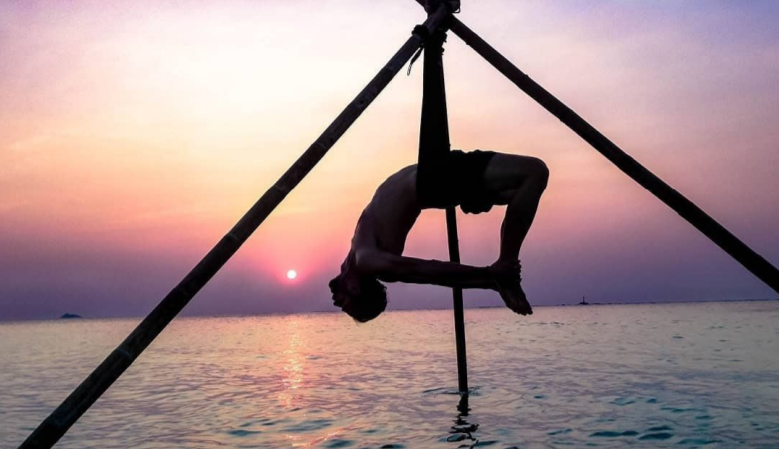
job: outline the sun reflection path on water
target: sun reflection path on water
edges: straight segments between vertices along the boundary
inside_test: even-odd
[[[281,364],[283,388],[278,395],[279,401],[288,408],[295,408],[295,390],[298,390],[303,385],[305,360],[301,353],[305,346],[305,341],[301,333],[298,321],[293,319],[289,321],[287,328],[288,340],[287,349],[283,351],[283,364]]]
[[[298,411],[305,401],[301,396],[310,386],[311,382],[317,383],[317,373],[310,371],[306,371],[306,364],[310,341],[310,337],[307,333],[308,327],[297,319],[290,319],[287,324],[285,334],[287,343],[286,348],[282,353],[279,366],[282,388],[277,397],[281,405],[291,411]],[[349,425],[326,432],[313,438],[299,432],[288,432],[285,436],[288,440],[291,447],[302,448],[314,447],[332,439],[336,439],[340,436],[353,430],[354,425]],[[315,377],[305,383],[306,375]]]

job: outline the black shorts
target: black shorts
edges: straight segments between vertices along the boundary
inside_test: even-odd
[[[441,159],[423,166],[418,166],[417,177],[417,193],[421,208],[444,208],[452,206],[460,206],[463,212],[470,213],[479,213],[489,211],[494,203],[493,199],[486,190],[484,184],[484,173],[489,162],[496,152],[476,150],[466,153],[459,150],[452,150]]]

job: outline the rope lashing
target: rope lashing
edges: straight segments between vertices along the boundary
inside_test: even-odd
[[[428,28],[422,25],[418,25],[412,30],[412,35],[416,35],[423,39],[423,43],[422,43],[417,51],[413,56],[410,61],[407,72],[407,76],[410,76],[411,71],[414,64],[420,56],[424,50],[425,44],[432,36]],[[442,43],[446,43],[447,37],[446,32],[442,29],[438,31],[440,31],[440,36],[442,36]],[[441,48],[441,52],[443,53],[445,49]]]
[[[412,31],[412,35],[416,35],[421,38],[423,42],[419,48],[416,52],[412,57],[409,64],[407,72],[407,76],[411,76],[410,75],[414,62],[419,58],[422,53],[424,48],[424,44],[430,36],[428,28],[422,25],[416,25]]]

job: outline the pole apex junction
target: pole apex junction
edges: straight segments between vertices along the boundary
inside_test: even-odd
[[[438,7],[442,5],[448,8],[451,13],[459,13],[461,6],[461,0],[424,0],[424,5],[425,11],[429,14],[435,11]]]

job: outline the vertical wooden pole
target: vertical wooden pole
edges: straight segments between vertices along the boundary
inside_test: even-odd
[[[363,112],[383,90],[422,44],[424,37],[415,32],[381,70],[320,136],[214,247],[102,363],[42,422],[22,444],[20,448],[51,448],[91,406],[125,371],[200,290],[221,268],[279,204],[316,165]],[[436,30],[448,14],[442,10],[429,16],[423,26],[430,32]]]
[[[674,189],[625,152],[550,93],[540,86],[460,21],[452,16],[449,29],[523,91],[570,128],[633,180],[649,191],[716,244],[745,268],[779,294],[779,270],[683,195]]]
[[[419,188],[440,191],[442,186],[428,185],[428,183],[437,182],[446,175],[439,172],[442,168],[439,164],[450,150],[450,145],[442,53],[445,36],[444,30],[439,30],[431,35],[424,43],[424,67],[422,116],[420,130],[420,142],[418,172]],[[458,388],[461,393],[468,392],[466,344],[463,307],[463,295],[461,287],[452,288],[458,374]],[[460,263],[460,258],[455,207],[446,207],[446,223],[450,261]],[[446,9],[443,5],[439,9]]]
[[[467,360],[463,304],[463,296],[462,289],[458,287],[453,289],[453,303],[456,344],[458,375],[458,388],[460,392],[467,394],[469,389],[467,371]],[[450,261],[459,263],[460,259],[455,207],[448,207],[446,210],[446,218]]]

